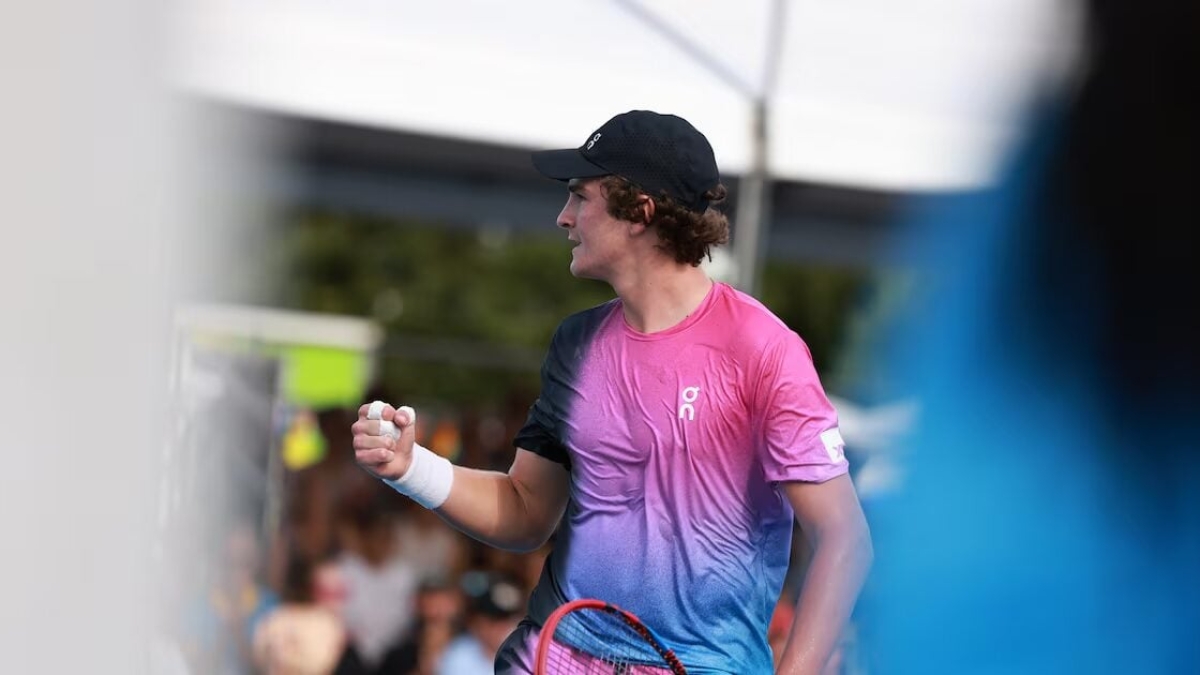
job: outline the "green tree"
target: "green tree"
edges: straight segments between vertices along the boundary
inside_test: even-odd
[[[389,334],[381,374],[388,389],[409,400],[452,404],[500,402],[512,392],[536,393],[538,385],[537,367],[556,325],[566,316],[613,298],[612,290],[604,283],[576,280],[568,271],[569,250],[561,238],[512,233],[494,228],[466,229],[431,223],[405,222],[346,214],[301,211],[285,225],[276,240],[284,258],[281,300],[287,306],[308,311],[371,317],[379,321]],[[863,292],[868,277],[859,270],[801,266],[773,263],[766,267],[762,301],[805,338],[822,372],[832,367],[845,336],[853,303]]]

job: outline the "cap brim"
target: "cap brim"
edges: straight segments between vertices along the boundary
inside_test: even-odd
[[[578,149],[566,149],[562,150],[537,151],[532,153],[532,162],[536,170],[545,176],[556,180],[565,181],[580,178],[590,178],[609,175],[611,172],[585,159]]]

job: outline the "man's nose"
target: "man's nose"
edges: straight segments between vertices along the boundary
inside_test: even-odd
[[[568,208],[564,206],[557,218],[557,225],[564,229],[571,229],[575,225],[573,217]]]

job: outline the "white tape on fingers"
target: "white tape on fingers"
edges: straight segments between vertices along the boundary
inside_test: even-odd
[[[372,420],[380,420],[381,418],[382,412],[386,404],[384,402],[376,400],[370,404],[367,415],[367,419]]]
[[[380,420],[380,428],[379,435],[384,436],[390,436],[395,439],[400,438],[400,431],[397,425],[393,421],[381,420],[380,417],[384,404],[379,401],[372,403],[368,411],[368,419]],[[414,424],[416,419],[416,414],[414,409],[408,406],[402,406],[397,409],[397,414],[402,412],[407,414],[408,424]]]
[[[403,412],[406,413],[409,421],[408,424],[414,424],[417,418],[415,410],[411,407],[407,406],[401,406],[397,409],[397,413]]]
[[[400,432],[393,422],[381,420],[380,423],[380,436],[389,436],[397,440],[400,436]]]

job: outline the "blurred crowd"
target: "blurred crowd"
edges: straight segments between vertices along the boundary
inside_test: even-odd
[[[180,643],[189,673],[218,673],[423,675],[491,673],[493,654],[524,614],[527,596],[537,579],[550,546],[524,555],[486,548],[445,525],[436,515],[411,503],[355,466],[349,430],[358,411],[332,408],[316,415],[325,453],[321,460],[298,470],[286,470],[278,528],[264,528],[262,514],[248,513],[230,521],[221,536],[224,546],[212,563],[211,588],[186,606]],[[512,458],[506,442],[475,443],[469,433],[461,445],[461,460],[476,466],[500,467]]]
[[[501,551],[474,541],[445,524],[438,516],[399,495],[355,465],[349,429],[358,411],[332,408],[316,415],[326,450],[320,462],[286,473],[282,513],[277,531],[266,531],[259,513],[232,519],[220,534],[221,550],[213,552],[211,582],[186,604],[180,635],[180,672],[228,675],[491,675],[496,651],[524,616],[529,595],[538,580],[554,540],[530,554]],[[506,471],[514,454],[510,441],[524,418],[523,404],[504,417],[475,420],[478,433],[462,433],[449,450],[461,464]],[[785,590],[768,637],[780,652],[790,626],[795,594]],[[384,392],[370,392],[370,398],[387,398]]]

